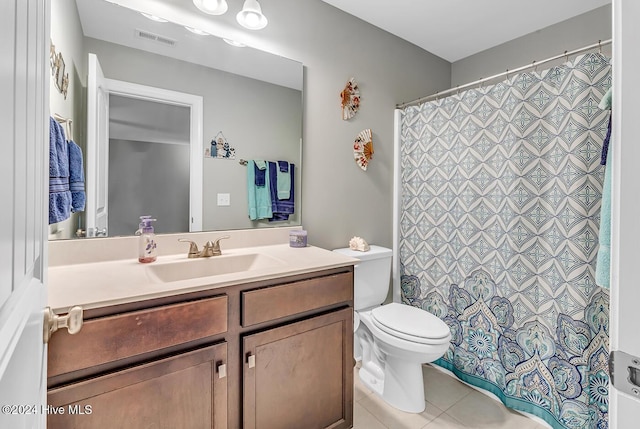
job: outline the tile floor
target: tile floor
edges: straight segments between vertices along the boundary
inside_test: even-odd
[[[455,378],[429,365],[423,365],[423,373],[425,380],[425,388],[426,410],[420,414],[405,413],[389,406],[376,395],[363,385],[359,378],[356,367],[354,373],[354,429],[456,429],[463,428],[486,429],[544,429],[548,427],[505,407],[499,402],[462,383]]]

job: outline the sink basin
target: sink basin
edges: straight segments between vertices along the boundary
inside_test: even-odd
[[[148,269],[151,275],[158,280],[162,282],[173,282],[240,272],[271,268],[285,265],[283,261],[260,253],[254,253],[252,254],[225,255],[206,258],[188,259],[175,262],[160,263],[156,265],[150,265]]]

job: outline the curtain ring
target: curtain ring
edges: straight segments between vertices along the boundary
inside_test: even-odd
[[[506,75],[508,81],[509,78],[509,69],[506,69]]]
[[[534,72],[537,72],[537,67],[535,59],[532,63],[532,65],[534,68]]]
[[[602,54],[602,51],[601,40],[598,41],[599,53]]]
[[[569,61],[568,51],[565,50],[564,54],[565,56],[566,62],[570,62]]]

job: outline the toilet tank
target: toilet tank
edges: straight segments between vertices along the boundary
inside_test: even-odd
[[[360,310],[382,304],[386,300],[389,290],[392,256],[392,250],[381,246],[371,245],[370,250],[366,252],[356,251],[349,248],[336,249],[333,251],[361,260],[355,267],[354,274],[354,310]]]

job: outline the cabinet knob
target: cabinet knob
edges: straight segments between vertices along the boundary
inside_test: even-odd
[[[83,308],[79,306],[73,306],[65,316],[56,315],[50,307],[46,307],[44,311],[43,339],[44,343],[48,343],[52,334],[61,328],[67,328],[69,334],[75,334],[81,330],[83,323]]]
[[[226,377],[227,375],[227,369],[226,364],[220,364],[217,368],[219,378],[221,379]]]

